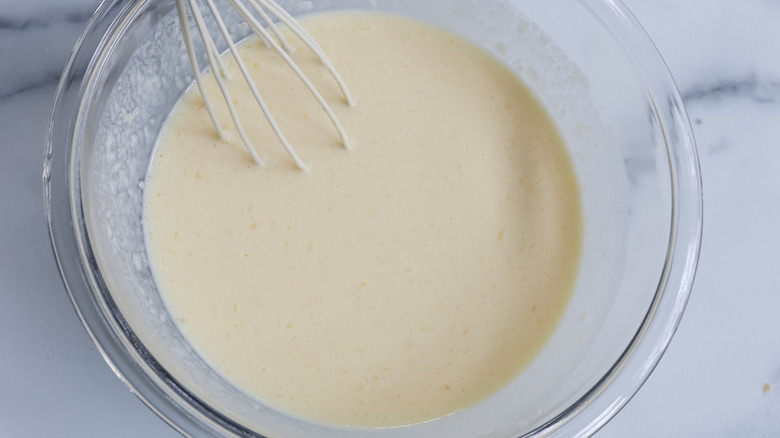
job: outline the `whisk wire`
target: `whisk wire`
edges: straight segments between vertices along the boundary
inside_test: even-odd
[[[273,32],[275,37],[279,41],[286,52],[292,54],[295,50],[288,42],[277,26],[261,6],[257,4],[257,2],[253,0],[247,0],[257,14],[261,17],[268,28]],[[262,38],[268,48],[272,47],[271,46],[270,42]]]
[[[184,0],[176,0],[177,9],[179,18],[180,25],[186,49],[193,71],[195,82],[202,97],[206,95],[204,86],[200,76],[199,70],[192,37],[191,36],[184,6]],[[225,135],[217,119],[210,102],[208,99],[203,99],[207,111],[220,137],[224,139]],[[210,51],[210,46],[206,43],[207,51]]]
[[[219,68],[219,72],[223,79],[230,80],[231,76],[228,70],[223,62],[218,50],[215,45],[213,40],[210,37],[205,40],[206,44],[206,49],[210,51],[212,57],[216,62]]]
[[[288,153],[294,160],[297,166],[304,171],[308,171],[309,167],[301,160],[286,138],[256,87],[254,82],[249,74],[221,17],[212,0],[205,0],[214,16],[216,22],[240,71],[272,129]],[[240,128],[240,133],[245,143],[249,148],[254,149],[251,145],[245,133]],[[264,36],[269,39],[272,45],[276,44],[269,34],[265,32]],[[234,120],[239,124],[237,114]],[[228,96],[225,96],[226,100],[230,100]],[[235,109],[230,112],[232,114]]]
[[[215,60],[220,56],[216,53],[216,49],[210,50],[209,47],[214,45],[199,8],[195,0],[187,0],[192,12],[193,17],[199,32],[206,48],[206,53],[210,67],[214,73],[214,77],[222,94],[232,119],[241,139],[255,162],[261,166],[265,164],[256,152],[248,138],[238,117],[237,112],[233,104],[219,68],[220,64]],[[201,91],[201,96],[207,110],[212,106],[206,102],[209,101],[207,93]],[[219,131],[223,132],[221,139],[225,139],[224,133],[216,122]],[[199,90],[206,90],[202,84],[198,84]],[[201,76],[196,74],[195,78],[197,83]],[[212,108],[212,120],[216,119]],[[197,64],[196,60],[191,59],[191,63]]]
[[[351,149],[346,132],[330,106],[304,73],[293,60],[290,56],[268,32],[252,15],[248,9],[239,0],[229,0],[239,13],[247,22],[254,32],[260,36],[266,38],[270,43],[273,49],[278,53],[304,84],[312,94],[329,117],[337,131],[345,148]],[[322,62],[323,58],[313,49]],[[226,34],[225,38],[230,38]],[[307,41],[302,38],[304,43]],[[213,0],[207,0],[209,3]]]
[[[247,0],[251,3],[257,5],[261,4],[274,13],[274,15],[300,39],[304,42],[309,49],[317,55],[319,59],[336,81],[349,107],[355,106],[355,102],[347,86],[334,66],[326,52],[322,49],[316,41],[287,11],[272,0]]]
[[[330,119],[339,135],[344,147],[350,149],[350,144],[345,131],[332,109],[309,79],[288,54],[292,49],[267,11],[293,32],[319,59],[336,81],[349,106],[354,106],[354,102],[346,85],[323,50],[305,30],[282,8],[272,0],[246,0],[267,26],[263,26],[241,0],[228,0],[229,4],[233,7],[261,40],[276,51],[304,84]],[[223,79],[229,76],[204,21],[196,0],[186,0],[204,45],[208,62],[235,126],[243,142],[255,161],[262,166],[264,163],[251,143],[239,119],[238,112],[233,104]],[[304,163],[287,140],[254,83],[245,66],[213,0],[204,0],[210,11],[242,75],[272,130],[299,168],[306,171],[310,168]],[[206,93],[198,69],[194,46],[187,19],[184,0],[176,0],[182,34],[198,88],[210,117],[220,136],[224,139],[224,131],[220,126]],[[272,34],[266,29],[271,29]]]

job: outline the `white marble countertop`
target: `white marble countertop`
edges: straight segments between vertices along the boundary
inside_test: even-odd
[[[685,100],[699,146],[705,193],[705,226],[699,271],[688,307],[673,342],[652,376],[628,405],[596,437],[780,437],[780,181],[780,0],[625,0],[664,56]],[[176,433],[145,407],[112,373],[81,326],[60,279],[50,248],[43,209],[41,182],[43,141],[56,83],[70,51],[98,0],[1,0],[0,13],[0,280],[0,436],[19,437],[176,437]]]

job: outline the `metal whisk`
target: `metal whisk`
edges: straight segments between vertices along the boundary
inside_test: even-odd
[[[227,0],[230,4],[263,42],[280,54],[285,61],[306,86],[329,117],[338,133],[345,148],[350,149],[349,141],[343,127],[329,105],[291,57],[292,49],[280,31],[274,19],[283,24],[309,48],[317,56],[336,81],[349,106],[354,106],[354,102],[346,85],[323,50],[297,21],[273,0]],[[186,9],[188,6],[204,46],[210,67],[225,101],[234,124],[243,142],[253,158],[260,165],[265,164],[252,145],[243,128],[224,82],[229,76],[206,25],[196,0],[176,0],[181,29],[186,48],[193,70],[196,83],[210,117],[221,138],[225,138],[224,132],[217,119],[205,90],[199,69]],[[305,170],[310,169],[301,159],[287,140],[268,108],[250,76],[237,50],[217,7],[212,0],[204,0],[228,46],[229,50],[274,133],[300,169]],[[264,25],[255,17],[260,17]]]

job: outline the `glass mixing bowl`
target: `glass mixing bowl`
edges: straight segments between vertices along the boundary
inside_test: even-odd
[[[329,0],[280,2],[294,15],[341,9],[372,9],[408,15],[455,31],[498,57],[534,90],[560,128],[572,156],[582,194],[585,228],[582,267],[571,302],[555,334],[535,361],[509,385],[480,404],[440,419],[407,427],[373,430],[344,428],[314,423],[282,413],[241,392],[215,371],[196,353],[172,320],[157,291],[148,263],[142,224],[144,182],[153,147],[167,115],[192,80],[172,0],[126,1],[108,0],[100,6],[74,50],[60,82],[48,132],[44,171],[45,201],[54,253],[77,313],[110,366],[150,408],[180,432],[196,436],[448,437],[589,436],[607,422],[637,391],[662,356],[683,313],[694,276],[700,244],[702,213],[700,175],[693,137],[681,99],[657,51],[626,8],[614,0],[433,0]],[[224,13],[236,41],[250,33],[235,15]]]

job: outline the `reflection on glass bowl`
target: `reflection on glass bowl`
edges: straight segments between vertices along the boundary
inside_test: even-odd
[[[588,436],[604,424],[633,396],[660,359],[683,313],[696,268],[701,234],[701,188],[695,144],[679,95],[659,55],[626,9],[617,3],[598,0],[564,1],[394,1],[281,1],[295,15],[331,10],[363,8],[403,14],[439,25],[468,38],[499,58],[531,87],[558,124],[573,160],[581,190],[585,225],[582,268],[569,308],[549,343],[533,363],[509,385],[484,402],[447,417],[409,427],[369,430],[342,428],[313,423],[281,413],[241,392],[212,369],[186,340],[164,307],[149,267],[141,217],[145,176],[153,147],[170,110],[192,80],[172,1],[104,2],[97,11],[71,57],[58,89],[47,139],[44,174],[46,206],[54,251],[65,283],[82,321],[109,364],[145,403],[180,432],[198,436],[324,436],[451,437]],[[234,14],[224,14],[237,41],[250,33]]]

